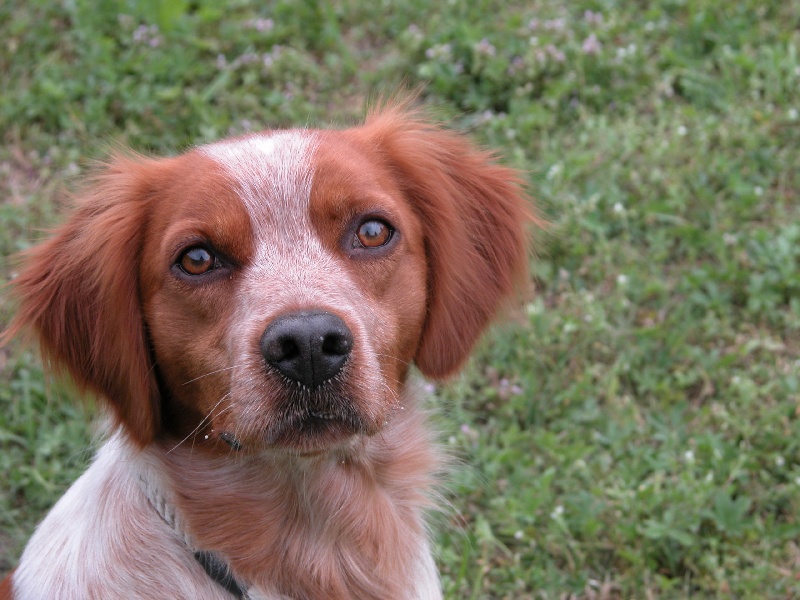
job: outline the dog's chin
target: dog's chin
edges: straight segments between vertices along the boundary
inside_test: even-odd
[[[341,417],[323,413],[309,414],[299,419],[288,419],[277,424],[268,431],[265,437],[265,445],[270,449],[301,456],[312,456],[332,452],[352,444],[357,438],[374,434],[378,429],[366,426],[362,419],[354,416]]]

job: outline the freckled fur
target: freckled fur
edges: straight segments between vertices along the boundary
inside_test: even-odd
[[[38,527],[12,576],[0,585],[0,598],[123,598],[182,597],[220,599],[229,597],[193,560],[192,549],[212,550],[225,560],[253,599],[437,599],[441,594],[426,531],[425,513],[436,506],[436,482],[444,465],[407,378],[412,362],[427,376],[441,379],[457,370],[492,317],[526,272],[525,224],[533,219],[517,175],[455,133],[444,132],[403,101],[374,110],[363,126],[342,131],[296,130],[258,134],[206,145],[169,160],[117,156],[92,183],[65,224],[27,254],[13,289],[21,305],[6,338],[27,329],[37,335],[46,358],[111,407],[116,429],[89,468]],[[317,391],[301,390],[265,364],[259,349],[260,336],[273,319],[289,312],[314,310],[335,313],[353,333],[354,348],[341,372]],[[181,276],[174,265],[183,248],[200,243],[209,246],[225,265],[202,285]],[[349,237],[362,218],[385,218],[396,230],[394,241],[381,253],[361,253]],[[314,433],[292,428],[304,418],[304,404],[322,403],[351,416],[354,427],[333,424]],[[163,499],[178,524],[168,525],[156,507]],[[235,453],[222,437],[233,434],[243,449]]]

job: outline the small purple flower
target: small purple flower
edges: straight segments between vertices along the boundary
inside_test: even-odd
[[[248,21],[246,23],[247,26],[261,33],[270,31],[274,28],[274,23],[272,19],[259,18],[255,18]]]
[[[584,13],[584,19],[589,23],[595,25],[599,25],[603,23],[604,19],[603,15],[600,13],[596,13],[590,10],[586,10]]]
[[[253,63],[259,60],[259,56],[251,50],[240,55],[235,61],[236,65],[248,65]]]
[[[141,25],[132,33],[132,38],[135,43],[147,45],[154,48],[160,46],[163,40],[156,25]]]
[[[512,76],[518,73],[523,71],[525,67],[524,59],[520,56],[516,56],[512,59],[507,71],[508,75]]]
[[[590,55],[594,55],[599,54],[602,48],[601,44],[594,33],[593,33],[583,42],[582,46],[582,50],[585,54]]]
[[[545,48],[546,52],[550,55],[551,58],[557,62],[564,62],[566,58],[564,52],[555,47],[553,44],[548,44]]]
[[[450,44],[438,44],[431,47],[426,50],[426,57],[429,59],[437,59],[446,60],[450,58],[452,52],[452,48]]]
[[[544,29],[549,31],[553,31],[560,32],[566,30],[566,22],[564,18],[560,18],[549,20],[544,22]]]
[[[496,49],[494,45],[490,43],[487,38],[484,38],[474,46],[477,53],[487,56],[496,56]]]

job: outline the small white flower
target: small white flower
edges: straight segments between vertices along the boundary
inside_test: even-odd
[[[684,454],[684,458],[687,463],[693,463],[695,459],[695,456],[693,451],[691,450],[687,450]]]
[[[543,306],[538,303],[533,302],[526,305],[526,313],[530,316],[541,314],[543,311]]]
[[[759,197],[763,196],[764,192],[764,189],[760,186],[756,186],[754,189],[754,194],[758,197]]]
[[[628,282],[628,277],[624,274],[619,274],[616,280],[618,285],[623,286],[625,286]]]
[[[688,132],[688,130],[684,125],[680,125],[677,129],[677,134],[682,137],[686,136]]]
[[[784,466],[785,466],[785,458],[781,455],[777,455],[774,460],[776,466],[780,468]]]
[[[556,505],[550,515],[551,519],[557,519],[561,518],[564,513],[564,507],[561,505]]]
[[[556,163],[551,166],[546,175],[547,180],[552,180],[556,178],[561,172],[564,166],[560,163]]]
[[[796,108],[792,108],[788,110],[787,115],[790,120],[794,121],[798,119],[798,111]]]
[[[517,540],[522,540],[524,536],[524,535],[523,531],[519,530],[517,530],[514,534],[514,538]]]
[[[625,208],[623,204],[619,202],[616,202],[613,207],[613,211],[618,214],[621,214],[625,212]]]

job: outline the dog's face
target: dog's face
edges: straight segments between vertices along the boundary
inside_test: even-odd
[[[298,131],[263,134],[205,146],[177,159],[155,196],[139,263],[143,311],[169,416],[166,422],[174,435],[225,440],[244,450],[275,446],[302,452],[317,452],[361,434],[374,435],[399,407],[401,387],[416,352],[425,317],[427,272],[424,237],[419,216],[412,210],[386,166],[367,158],[357,141],[332,133]]]
[[[172,159],[117,158],[97,179],[68,222],[50,240],[32,250],[15,286],[22,303],[16,326],[33,325],[48,356],[108,402],[133,439],[143,445],[160,435],[214,450],[321,452],[378,432],[402,406],[401,393],[410,365],[415,362],[424,374],[438,379],[456,371],[526,265],[524,226],[530,216],[512,170],[493,164],[490,156],[471,147],[461,136],[441,131],[398,106],[373,115],[363,127],[340,131],[296,130],[258,134],[206,145]]]

